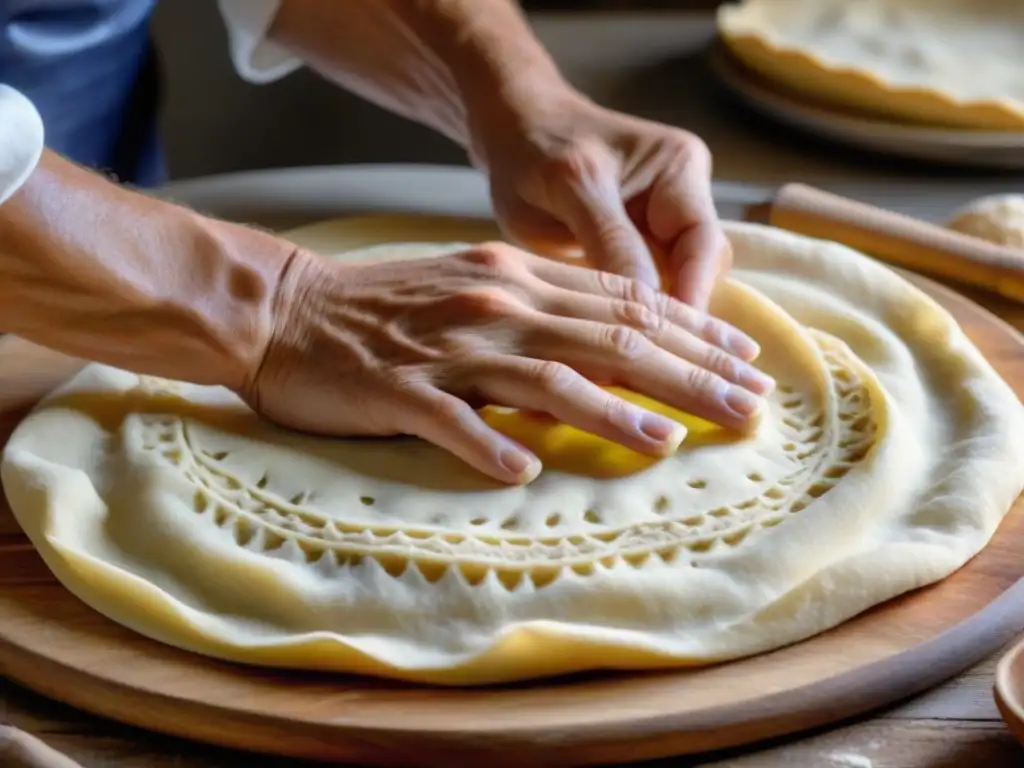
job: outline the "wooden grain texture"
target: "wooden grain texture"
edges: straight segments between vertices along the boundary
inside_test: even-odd
[[[1017,744],[994,712],[990,691],[995,656],[945,685],[905,704],[864,721],[747,749],[641,763],[636,768],[837,768],[1019,768],[1024,762],[1024,749]],[[275,758],[206,746],[190,741],[149,733],[82,713],[0,680],[0,701],[4,706],[5,719],[34,735],[87,768],[234,768],[241,765],[263,768],[314,768],[316,763],[284,758]]]
[[[52,698],[125,723],[230,747],[309,758],[370,764],[453,765],[486,761],[493,765],[614,764],[638,759],[719,750],[833,723],[930,688],[991,655],[1024,627],[1024,516],[1018,504],[987,547],[960,571],[938,584],[898,598],[809,641],[754,658],[694,671],[637,675],[588,675],[537,684],[470,690],[444,690],[335,676],[284,674],[223,663],[179,651],[135,635],[92,611],[49,578],[9,521],[0,523],[0,630],[0,667],[5,675]],[[1014,329],[941,286],[918,280],[947,307],[1002,374],[1024,395],[1024,345]],[[5,410],[11,427],[32,397],[32,385],[44,391],[80,365],[6,338],[0,353],[0,390],[21,392]],[[918,700],[920,711],[903,725],[905,739],[929,742],[943,735],[941,709]],[[72,736],[18,721],[12,724],[47,736],[57,747]],[[857,749],[868,750],[878,739],[870,739]],[[744,765],[761,765],[753,756]]]

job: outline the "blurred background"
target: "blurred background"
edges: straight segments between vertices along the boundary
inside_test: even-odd
[[[368,104],[303,70],[270,85],[252,86],[237,78],[228,59],[224,27],[214,4],[209,0],[164,0],[158,4],[152,28],[160,52],[164,81],[162,125],[172,179],[249,169],[359,162],[416,162],[465,164],[463,153],[444,138]],[[711,12],[719,3],[712,0],[523,0],[521,5],[540,20],[554,15],[562,19],[549,30],[540,25],[538,33],[560,59],[573,59],[572,19],[574,15],[605,11],[610,14],[659,14],[686,10]],[[586,91],[593,90],[588,83],[575,83]],[[688,41],[680,40],[683,51]]]

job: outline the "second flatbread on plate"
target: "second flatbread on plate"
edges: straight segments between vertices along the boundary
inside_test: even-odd
[[[904,122],[969,129],[1024,131],[1024,3],[1019,0],[744,0],[720,6],[718,16],[719,34],[734,55],[753,70],[785,88],[828,105],[852,108]]]
[[[262,422],[226,390],[149,378],[95,364],[48,397],[17,429],[3,454],[2,480],[12,511],[52,571],[71,592],[111,619],[154,639],[202,654],[251,664],[364,673],[445,684],[480,684],[599,668],[645,668],[710,663],[763,652],[815,635],[882,601],[950,575],[986,544],[1024,485],[1024,414],[1020,403],[944,309],[890,270],[845,247],[750,224],[727,224],[736,268],[715,292],[712,311],[754,336],[763,347],[759,365],[780,382],[757,433],[739,436],[690,418],[690,433],[677,454],[659,462],[556,423],[532,422],[492,408],[486,417],[539,451],[546,470],[528,487],[500,487],[439,448],[415,439],[329,440],[294,434]],[[351,261],[432,257],[495,235],[492,225],[399,216],[334,222],[293,233],[295,240]]]

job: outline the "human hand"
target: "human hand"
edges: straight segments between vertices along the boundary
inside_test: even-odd
[[[685,436],[680,424],[614,396],[593,381],[616,383],[729,428],[744,429],[753,422],[774,384],[748,362],[759,352],[756,343],[740,331],[633,280],[584,267],[566,265],[496,242],[435,259],[356,265],[332,262],[299,250],[279,283],[270,334],[259,364],[240,392],[259,413],[285,426],[319,434],[370,435],[412,434],[445,448],[485,474],[507,483],[530,482],[540,470],[538,458],[485,423],[473,405],[495,404],[549,413],[558,420],[650,455],[669,455]]]
[[[635,118],[599,107],[562,84],[545,82],[534,99],[519,99],[529,107],[507,112],[491,100],[473,116],[471,154],[476,164],[488,171],[496,216],[510,237],[533,251],[551,256],[581,246],[590,265],[655,286],[704,312],[715,283],[731,267],[731,251],[718,220],[711,192],[711,156],[705,144],[696,136],[679,129]]]

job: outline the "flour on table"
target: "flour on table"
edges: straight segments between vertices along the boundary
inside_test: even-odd
[[[262,422],[228,391],[154,379],[92,364],[42,402],[17,429],[2,455],[2,481],[15,516],[58,579],[80,599],[115,621],[156,640],[198,653],[249,664],[364,673],[443,684],[479,684],[603,668],[632,669],[708,663],[765,652],[822,632],[887,599],[949,576],[987,543],[1024,485],[1024,409],[946,311],[891,270],[845,247],[753,224],[726,223],[736,266],[714,295],[711,311],[755,337],[763,349],[757,364],[780,384],[756,432],[737,435],[679,413],[690,432],[676,455],[654,460],[560,424],[533,421],[499,409],[485,411],[491,423],[530,444],[546,464],[543,473],[527,487],[501,487],[435,446],[414,439],[330,440],[291,433]],[[350,262],[436,256],[496,236],[492,225],[415,217],[369,218],[332,222],[293,233],[293,239]]]

